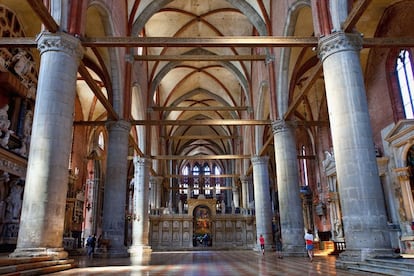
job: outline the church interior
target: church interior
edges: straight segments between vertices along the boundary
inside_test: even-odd
[[[350,264],[363,263],[372,258],[414,259],[414,32],[413,25],[414,2],[408,0],[102,0],[0,0],[0,251],[10,259],[47,258],[63,261],[84,253],[87,237],[96,236],[95,257],[104,259],[133,257],[142,261],[154,252],[185,251],[260,251],[259,236],[264,235],[267,250],[274,250],[275,240],[282,239],[284,256],[306,256],[304,234],[309,229],[313,232],[315,249],[335,256],[336,267],[347,270]]]

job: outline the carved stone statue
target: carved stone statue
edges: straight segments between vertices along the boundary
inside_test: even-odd
[[[179,214],[182,214],[183,212],[183,204],[182,200],[179,200],[178,206]]]
[[[12,63],[14,63],[13,68],[13,69],[18,76],[23,77],[30,71],[33,66],[33,61],[30,60],[27,55],[27,52],[23,50],[20,50],[12,59]]]
[[[6,172],[4,172],[2,176],[1,174],[0,181],[0,222],[3,221],[5,210],[6,205],[7,189],[7,183],[10,179],[9,178],[9,174]]]
[[[331,163],[335,161],[335,158],[333,152],[327,151],[323,152],[325,153],[325,158],[322,162],[323,168],[326,169]]]
[[[8,197],[6,198],[7,206],[6,214],[6,218],[11,220],[14,221],[18,220],[19,218],[22,206],[22,200],[23,186],[20,181],[20,179],[15,179],[10,181],[10,193]]]
[[[29,152],[30,147],[31,135],[33,116],[33,112],[30,110],[28,110],[25,116],[23,128],[23,132],[22,145],[19,149],[14,149],[14,153],[15,152],[23,156],[27,157]]]
[[[341,221],[338,219],[336,219],[334,224],[335,230],[335,234],[336,238],[343,238],[343,231]]]
[[[13,131],[9,129],[11,123],[8,117],[8,112],[9,106],[7,105],[3,106],[5,107],[0,108],[0,145],[4,147],[4,148],[8,148],[8,144],[11,132],[12,134],[13,132]]]

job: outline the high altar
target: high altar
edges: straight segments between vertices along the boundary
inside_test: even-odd
[[[154,213],[150,215],[150,242],[153,249],[173,250],[180,249],[187,249],[207,247],[211,249],[227,249],[231,248],[246,249],[250,249],[254,248],[256,244],[255,219],[254,215],[247,215],[233,212],[227,213],[224,211],[216,212],[220,207],[216,199],[207,199],[203,198],[195,199],[192,198],[187,200],[188,208],[188,213]]]

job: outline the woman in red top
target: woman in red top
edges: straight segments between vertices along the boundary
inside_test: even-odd
[[[309,229],[305,235],[304,237],[306,244],[306,249],[311,262],[313,261],[313,247],[314,249],[313,242],[313,235],[311,230]]]
[[[259,241],[262,252],[262,253],[264,256],[265,242],[264,238],[262,234],[260,234]]]

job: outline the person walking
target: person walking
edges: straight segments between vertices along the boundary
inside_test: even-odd
[[[277,258],[281,259],[283,258],[282,249],[283,245],[282,244],[282,240],[280,235],[277,235],[276,238],[275,244],[276,250],[276,254]]]
[[[311,262],[313,261],[313,249],[314,247],[313,242],[314,236],[313,238],[312,230],[308,229],[304,237],[305,240],[307,253]]]
[[[90,259],[93,258],[94,249],[95,249],[96,240],[96,236],[94,235],[90,235],[87,240],[86,244],[87,248],[87,254]]]
[[[262,234],[260,234],[259,240],[261,251],[262,251],[262,255],[264,255],[265,251],[265,240]]]

